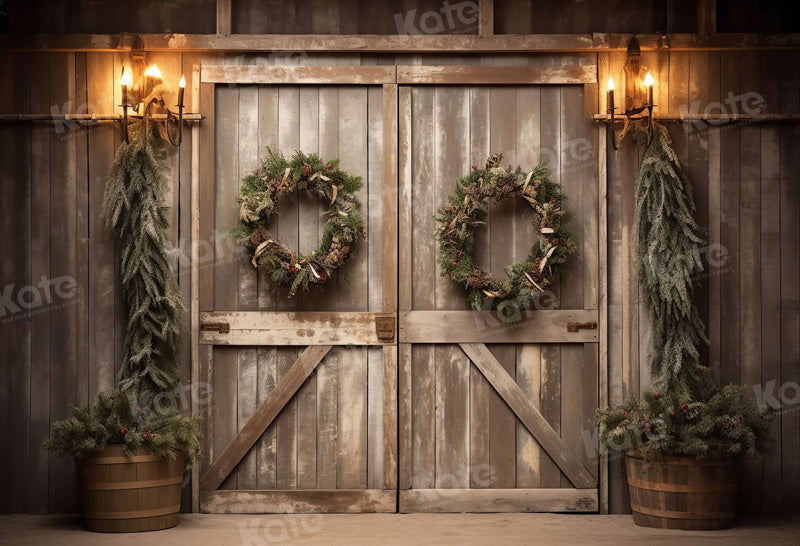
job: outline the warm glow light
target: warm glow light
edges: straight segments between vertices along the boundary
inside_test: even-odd
[[[183,74],[179,82],[179,87],[181,88],[185,88],[186,84]]]
[[[156,64],[155,63],[146,69],[145,74],[145,76],[161,79],[162,75]]]
[[[132,84],[132,77],[131,73],[130,68],[125,68],[122,75],[121,81],[121,85],[126,86],[131,86]]]
[[[648,71],[644,79],[644,84],[646,87],[650,87],[654,84],[654,80],[650,73]]]
[[[615,89],[615,85],[612,77],[609,77],[608,81],[608,85],[607,89],[610,91],[616,90]]]

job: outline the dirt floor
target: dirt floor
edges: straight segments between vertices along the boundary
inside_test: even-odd
[[[634,526],[630,516],[563,515],[549,514],[419,514],[409,515],[387,514],[349,515],[208,515],[184,514],[178,527],[164,531],[112,536],[84,531],[77,518],[69,516],[0,516],[0,545],[56,545],[60,546],[106,544],[112,541],[115,546],[164,546],[168,545],[261,546],[268,544],[307,544],[344,545],[360,544],[403,545],[532,544],[554,544],[566,546],[577,544],[721,544],[730,545],[775,544],[800,545],[800,518],[744,522],[729,530],[713,532],[690,532],[647,529]]]

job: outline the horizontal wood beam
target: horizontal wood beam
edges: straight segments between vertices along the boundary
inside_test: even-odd
[[[320,362],[330,352],[331,346],[313,346],[307,348],[279,381],[267,398],[240,429],[237,435],[225,448],[217,459],[212,463],[200,480],[200,487],[205,490],[215,490],[225,479],[247,453],[266,430]]]
[[[200,312],[201,329],[199,343],[214,345],[264,346],[268,345],[281,346],[338,345],[366,346],[386,344],[378,339],[376,329],[376,317],[394,317],[394,314],[361,312]],[[204,330],[203,325],[207,326],[225,324],[231,330],[227,333]]]
[[[685,113],[687,114],[665,115],[654,115],[653,120],[660,121],[695,122],[700,121],[718,122],[722,123],[727,122],[741,121],[754,122],[795,122],[800,121],[800,114],[795,113],[731,114],[715,114],[693,113]],[[606,114],[595,114],[592,119],[599,122],[611,122],[611,116]],[[614,117],[615,123],[624,123],[624,117],[616,115]],[[635,117],[634,119],[647,119],[644,117]]]
[[[0,35],[0,49],[22,51],[125,51],[131,49],[137,38],[141,38],[146,51],[280,52],[285,51],[377,53],[463,53],[591,52],[626,51],[630,38],[636,37],[642,51],[725,50],[755,50],[800,49],[800,34],[682,34],[545,34],[480,36],[474,35],[263,35],[256,34],[238,35],[208,34],[146,34],[136,35],[126,34],[16,34]]]
[[[399,513],[431,512],[436,513],[479,512],[598,512],[598,494],[597,489],[546,488],[544,489],[422,489],[400,490],[399,495]]]
[[[581,489],[596,488],[597,481],[531,402],[514,380],[484,344],[478,343],[461,343],[460,347],[520,421],[559,468],[575,487]]]
[[[393,513],[396,509],[396,490],[367,489],[363,490],[221,490],[200,492],[200,511],[204,513],[225,514],[261,514],[276,513],[281,514],[306,513]]]
[[[201,82],[206,83],[247,84],[261,84],[322,85],[326,84],[345,85],[394,84],[396,79],[395,66],[267,66],[245,65],[203,65],[201,69]]]
[[[397,84],[438,85],[486,85],[575,84],[597,83],[597,67],[593,65],[533,66],[433,66],[413,65],[413,66],[397,66]]]
[[[0,114],[0,122],[24,122],[35,121],[58,122],[76,122],[87,125],[95,123],[120,122],[124,119],[121,114]],[[198,122],[205,118],[203,115],[198,113],[185,113],[182,118],[184,122]],[[150,114],[150,119],[161,122],[167,120],[167,114]],[[128,114],[129,120],[136,120],[144,118],[140,115]]]
[[[567,332],[567,324],[571,322],[584,323],[598,321],[598,310],[557,310],[524,312],[522,321],[515,326],[504,321],[493,311],[448,311],[400,311],[399,316],[400,329],[399,338],[400,343],[465,343],[469,342],[492,343],[591,343],[598,342],[598,329],[580,329],[576,332]]]

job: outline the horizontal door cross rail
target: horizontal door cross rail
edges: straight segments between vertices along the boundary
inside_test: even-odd
[[[394,513],[396,509],[396,489],[387,490],[375,489],[301,490],[226,490],[202,491],[200,495],[202,512],[221,514],[228,513],[232,514],[307,513]]]
[[[445,513],[470,512],[598,512],[598,493],[596,489],[548,488],[527,489],[517,488],[515,489],[422,489],[400,490],[399,512],[404,513],[422,512]]]
[[[597,488],[597,481],[572,452],[569,446],[565,443],[531,402],[486,346],[480,343],[460,343],[461,348],[522,423],[575,487],[579,489]]]
[[[480,36],[472,35],[349,35],[181,34],[124,34],[16,34],[0,35],[0,49],[19,51],[106,51],[113,52],[130,51],[137,40],[141,39],[144,51],[251,52],[271,53],[285,51],[370,53],[471,53],[596,52],[626,51],[631,38],[636,37],[642,51],[759,50],[800,49],[800,33],[771,35],[746,33],[704,34],[687,33],[677,34],[541,34]]]
[[[559,66],[424,66],[418,65],[397,67],[397,84],[432,85],[520,85],[543,84],[588,84],[597,82],[597,65],[573,65]]]
[[[201,82],[206,83],[241,84],[260,84],[321,85],[327,84],[341,85],[395,84],[396,80],[396,71],[395,66],[268,66],[242,65],[205,65],[201,66]]]
[[[396,324],[396,317],[393,313],[367,312],[232,312],[217,311],[200,313],[199,344],[216,345],[260,346],[321,346],[325,345],[378,346],[393,342],[394,340],[381,341],[378,334],[378,326],[383,326],[381,319],[388,318],[393,319],[391,324]],[[227,333],[223,333],[221,328],[212,328],[220,325],[226,326]]]
[[[581,329],[577,332],[568,332],[569,323],[586,323],[598,321],[598,310],[557,310],[524,312],[521,324],[514,326],[499,318],[496,311],[483,311],[433,310],[431,311],[403,311],[399,312],[400,322],[399,343],[467,343],[471,342],[490,343],[595,343],[599,341],[597,329]]]
[[[225,479],[258,440],[301,386],[332,348],[328,346],[309,346],[280,380],[265,400],[242,427],[237,435],[226,447],[219,456],[207,470],[200,480],[200,487],[204,490],[216,490]]]

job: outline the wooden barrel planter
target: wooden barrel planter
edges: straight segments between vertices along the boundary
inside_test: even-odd
[[[733,461],[725,460],[704,461],[691,457],[667,457],[662,461],[647,463],[642,459],[627,454],[626,465],[631,507],[635,524],[640,526],[673,529],[696,530],[712,530],[729,528],[733,525],[738,487],[738,466]]]
[[[183,452],[173,461],[155,456],[145,447],[132,458],[125,457],[121,446],[109,446],[103,450],[85,457],[78,463],[82,494],[82,505],[86,527],[90,530],[101,532],[133,532],[165,529],[177,525],[179,514],[184,465]]]

